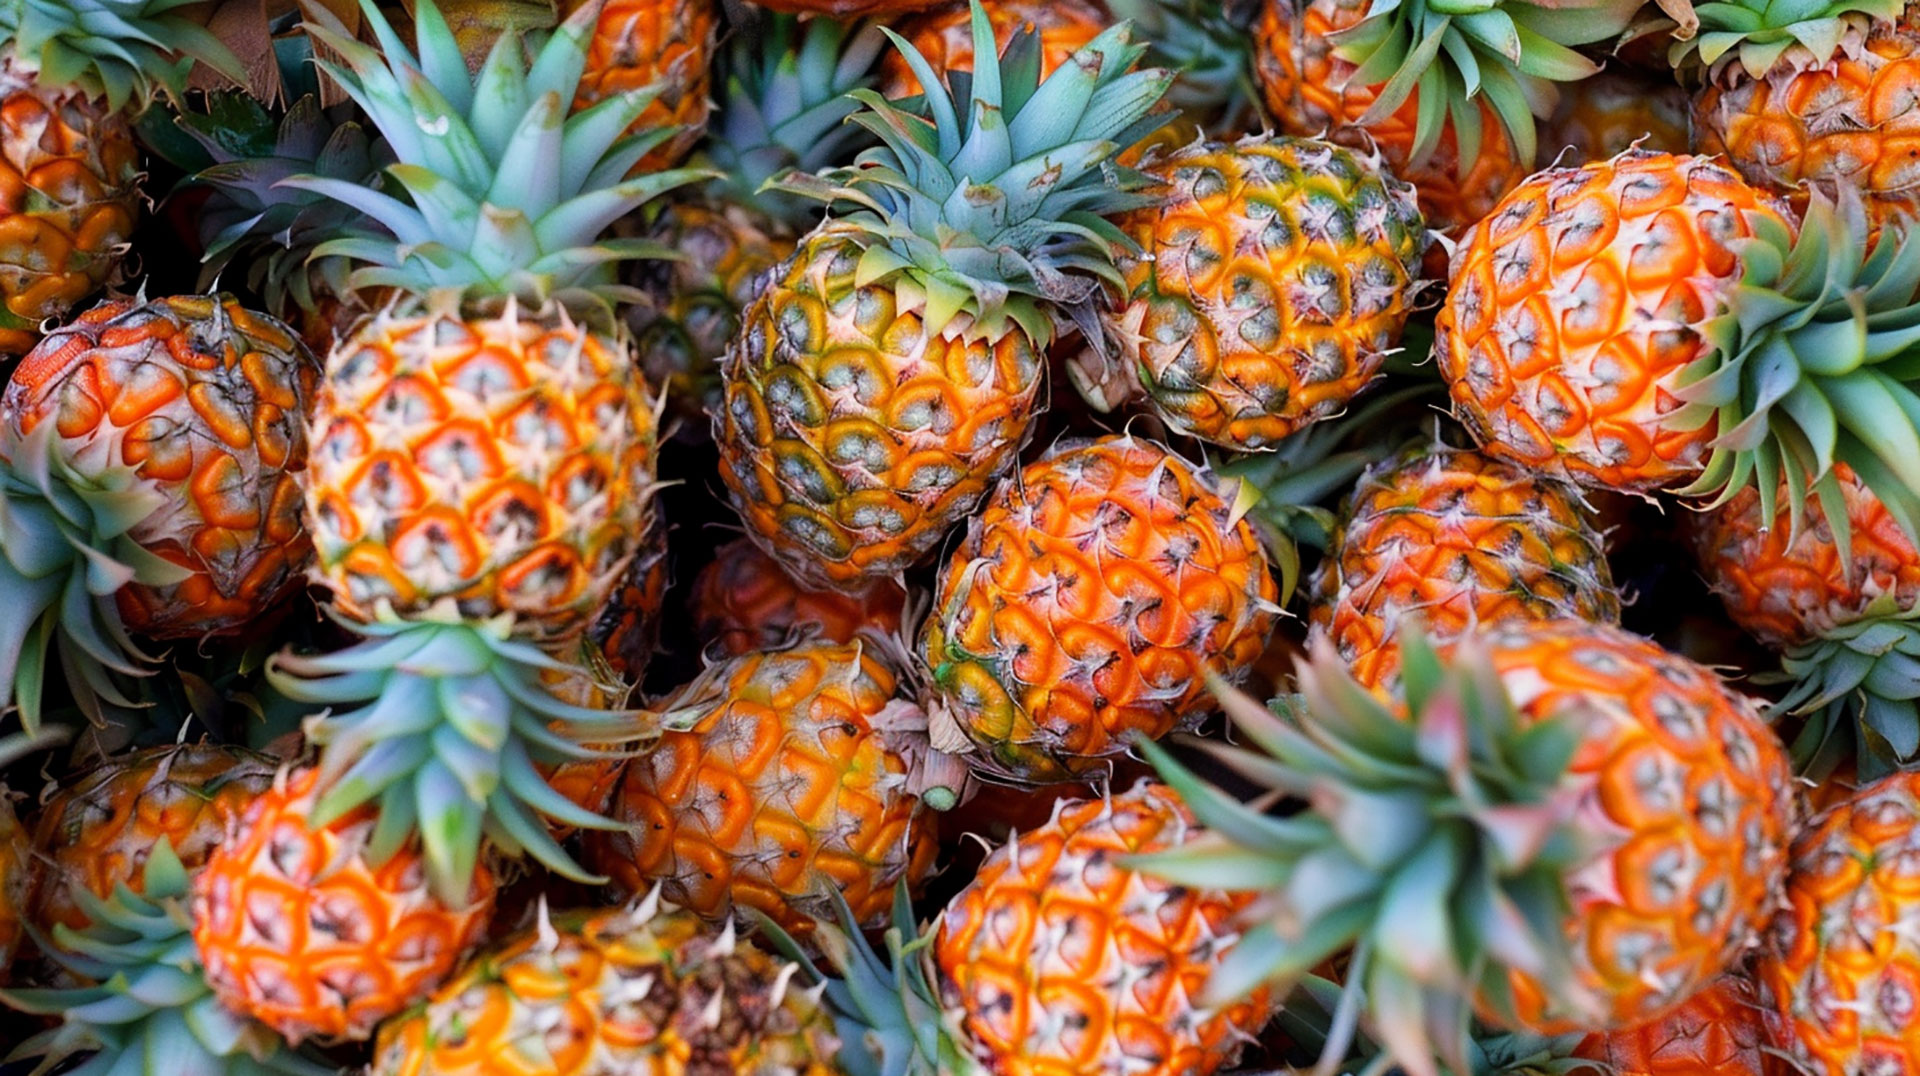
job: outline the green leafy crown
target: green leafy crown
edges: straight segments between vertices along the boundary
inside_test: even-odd
[[[1149,62],[1176,70],[1177,78],[1166,94],[1167,102],[1210,131],[1247,130],[1257,128],[1252,115],[1257,94],[1251,68],[1251,4],[1213,0],[1108,0],[1105,6],[1117,18],[1130,20],[1149,43]]]
[[[869,238],[855,277],[862,285],[904,276],[925,290],[927,331],[940,331],[956,313],[967,312],[988,337],[1006,332],[1009,317],[1037,343],[1051,339],[1052,325],[1038,300],[1071,303],[1087,300],[1101,279],[1119,282],[1113,259],[1132,242],[1102,214],[1148,204],[1143,177],[1111,167],[1112,157],[1156,128],[1166,117],[1148,114],[1175,77],[1164,69],[1131,70],[1145,52],[1124,23],[1104,31],[1042,82],[1037,37],[1018,33],[996,63],[979,62],[971,76],[949,71],[949,86],[913,46],[887,31],[926,92],[922,117],[866,88],[852,92],[865,108],[852,118],[882,140],[850,166],[817,176],[791,176],[774,186],[846,209],[837,217]],[[973,2],[971,29],[976,58],[997,55],[992,27],[978,1]]]
[[[1790,748],[1797,773],[1821,783],[1849,764],[1862,785],[1912,766],[1920,759],[1920,606],[1902,609],[1893,593],[1877,598],[1860,619],[1831,629],[1818,638],[1793,647],[1784,654],[1782,671],[1755,677],[1759,682],[1787,682],[1792,685],[1770,710],[1774,719],[1792,715],[1803,720]]]
[[[210,32],[178,11],[200,0],[0,0],[0,48],[6,48],[15,65],[24,65],[42,85],[71,86],[106,98],[111,109],[143,106],[160,92],[180,96],[195,62],[203,63],[234,82],[245,81],[239,60]]]
[[[476,76],[472,74],[444,17],[430,0],[415,3],[416,56],[370,0],[361,3],[380,48],[352,39],[339,24],[309,24],[310,33],[345,61],[322,63],[382,134],[397,160],[385,172],[402,190],[397,196],[339,177],[303,175],[284,182],[348,204],[374,222],[321,245],[314,254],[360,262],[349,278],[355,288],[394,287],[407,294],[456,293],[474,302],[513,296],[537,308],[550,299],[602,312],[619,292],[612,271],[617,261],[662,254],[653,243],[602,238],[611,223],[662,192],[712,176],[700,169],[678,169],[625,178],[637,161],[676,132],[670,127],[625,134],[659,90],[613,95],[577,113],[570,112],[601,3],[586,2],[527,57],[521,33],[502,34]]]
[[[1908,0],[1716,0],[1693,9],[1699,23],[1698,33],[1678,33],[1669,48],[1669,60],[1678,68],[1696,60],[1711,72],[1735,72],[1755,78],[1764,77],[1790,48],[1797,45],[1807,50],[1818,64],[1837,54],[1844,37],[1870,21],[1890,22],[1900,16]]]

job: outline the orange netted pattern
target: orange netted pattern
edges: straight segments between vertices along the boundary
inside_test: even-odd
[[[896,583],[884,582],[859,595],[809,589],[794,581],[777,563],[744,538],[720,547],[711,563],[697,576],[689,602],[700,641],[730,656],[781,645],[792,638],[814,635],[826,641],[847,643],[864,631],[890,637],[899,633],[905,593]]]
[[[629,129],[637,135],[675,127],[678,131],[646,154],[633,168],[633,175],[659,171],[680,163],[703,136],[711,105],[710,86],[718,32],[718,5],[712,0],[607,0],[602,9],[587,50],[587,60],[573,107],[577,112],[614,96],[654,88],[659,91]],[[567,9],[578,9],[582,0],[568,0]]]
[[[1608,1064],[1617,1076],[1785,1076],[1790,1071],[1771,1051],[1778,1047],[1769,1033],[1769,1017],[1756,1000],[1751,982],[1737,973],[1722,979],[1659,1020],[1623,1031],[1591,1034],[1577,1046],[1576,1056]]]

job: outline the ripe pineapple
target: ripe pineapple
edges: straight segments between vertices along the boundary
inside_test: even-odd
[[[1348,500],[1341,528],[1312,585],[1311,634],[1329,640],[1357,682],[1372,690],[1397,683],[1400,633],[1417,624],[1438,644],[1448,644],[1479,627],[1567,618],[1618,623],[1621,609],[1601,540],[1573,489],[1473,451],[1433,443],[1415,446],[1368,469]]]
[[[464,953],[481,940],[492,911],[495,882],[485,865],[476,865],[469,890],[457,901],[443,901],[430,890],[424,858],[414,847],[394,851],[393,828],[363,806],[325,823],[313,822],[321,789],[319,771],[309,768],[277,776],[272,787],[257,797],[193,878],[192,935],[209,984],[227,1009],[265,1024],[291,1043],[365,1039],[380,1022],[410,1006],[452,971]]]
[[[1018,34],[994,70],[976,69],[969,100],[934,92],[926,102],[932,121],[910,115],[867,90],[854,91],[866,108],[854,118],[886,141],[850,169],[787,180],[784,188],[832,203],[827,221],[807,235],[745,315],[743,328],[723,362],[724,403],[713,416],[722,474],[750,536],[804,586],[856,591],[898,574],[932,551],[952,525],[967,517],[1031,432],[1059,301],[1087,301],[1125,240],[1096,215],[1141,203],[1101,165],[1155,125],[1147,114],[1173,76],[1161,70],[1129,71],[1142,51],[1115,27],[1036,88],[1037,42]],[[977,55],[994,50],[991,24],[976,4],[972,28]],[[925,59],[903,48],[922,82],[937,82]],[[963,198],[948,177],[964,168],[970,184]]]
[[[34,923],[44,930],[50,921],[32,915],[30,911],[35,893],[45,885],[39,879],[40,870],[33,860],[34,850],[24,827],[20,824],[10,795],[0,786],[0,983],[5,982],[28,923]]]
[[[828,910],[823,894],[829,886],[851,905],[862,924],[884,922],[896,882],[917,886],[931,867],[935,849],[932,817],[920,797],[928,751],[925,715],[899,697],[898,675],[866,645],[810,642],[779,650],[753,652],[712,666],[664,705],[673,723],[687,729],[666,734],[648,754],[629,765],[610,812],[624,830],[589,836],[590,862],[632,894],[657,886],[667,901],[710,920],[727,919],[738,909],[755,908],[791,931],[801,932]],[[928,794],[951,803],[951,790],[931,789]]]
[[[655,409],[611,309],[615,262],[638,252],[601,239],[612,222],[662,192],[706,176],[686,169],[626,178],[633,164],[674,132],[623,135],[648,102],[645,94],[623,94],[571,115],[597,10],[586,6],[531,48],[519,34],[501,37],[479,75],[470,75],[449,27],[430,0],[417,2],[414,50],[401,45],[376,11],[365,12],[387,46],[382,52],[352,40],[337,23],[309,30],[339,60],[326,70],[361,103],[398,158],[386,175],[410,193],[410,203],[340,179],[311,176],[290,181],[362,210],[363,224],[315,252],[356,261],[351,286],[394,288],[395,298],[342,338],[330,355],[316,414],[305,504],[317,551],[316,580],[331,593],[334,616],[360,640],[337,654],[279,656],[270,671],[283,695],[328,712],[307,721],[307,736],[321,748],[317,827],[376,799],[385,829],[374,859],[398,852],[417,829],[434,892],[446,903],[465,900],[485,842],[508,856],[527,854],[573,879],[587,879],[540,819],[571,826],[609,825],[541,781],[540,768],[593,759],[648,730],[637,714],[569,705],[545,689],[548,674],[577,665],[583,638],[651,543]]]
[[[535,924],[476,957],[429,998],[427,1003],[382,1028],[368,1076],[493,1076],[497,1074],[693,1076],[724,1073],[745,1076],[839,1076],[830,1060],[838,1046],[834,1023],[814,990],[804,989],[796,969],[737,937],[731,927],[716,933],[699,917],[661,904],[655,893],[627,908],[548,915],[543,904]]]
[[[1258,136],[1231,143],[1200,142],[1148,161],[1143,170],[1164,185],[1161,199],[1119,221],[1143,249],[1141,256],[1124,261],[1125,285],[1107,316],[1118,370],[1116,379],[1142,396],[1171,428],[1235,451],[1268,450],[1301,427],[1336,414],[1379,373],[1414,305],[1427,236],[1412,188],[1381,172],[1378,163],[1324,141]]]
[[[1598,66],[1570,48],[1617,36],[1641,6],[1638,0],[1583,0],[1568,4],[1536,4],[1523,0],[1492,0],[1468,13],[1454,5],[1419,0],[1391,3],[1368,0],[1263,0],[1253,31],[1254,69],[1269,114],[1284,134],[1329,138],[1361,149],[1377,146],[1392,173],[1417,187],[1423,212],[1432,228],[1452,234],[1480,219],[1529,172],[1537,150],[1533,108],[1550,109],[1558,82],[1577,82],[1596,73]]]
[[[1901,408],[1915,393],[1901,360],[1920,328],[1920,249],[1889,228],[1871,243],[1861,209],[1813,200],[1804,226],[1733,172],[1703,158],[1633,151],[1583,168],[1549,170],[1530,179],[1466,236],[1454,255],[1452,287],[1437,320],[1436,354],[1459,413],[1487,453],[1586,484],[1640,492],[1669,487],[1718,501],[1756,486],[1765,517],[1773,518],[1784,482],[1797,526],[1808,493],[1836,499],[1834,463],[1846,463],[1906,521],[1920,517],[1920,430]]]
[[[560,0],[566,15],[597,4],[600,12],[587,51],[585,69],[573,99],[574,111],[583,111],[608,98],[652,91],[654,95],[628,129],[632,134],[671,129],[673,135],[647,151],[629,170],[633,176],[678,165],[702,137],[710,109],[710,72],[717,49],[719,10],[714,0]]]
[[[1617,1076],[1783,1076],[1787,1070],[1771,1052],[1778,1048],[1772,1037],[1769,1015],[1762,1009],[1750,980],[1744,973],[1732,973],[1661,1019],[1639,1027],[1608,1033],[1591,1033],[1576,1047],[1575,1056],[1604,1064]]]
[[[60,0],[54,3],[17,1],[0,6],[0,291],[0,355],[20,355],[34,346],[44,321],[63,318],[78,303],[109,281],[124,259],[141,199],[139,154],[129,120],[160,94],[179,96],[196,61],[240,82],[240,64],[222,43],[180,11],[185,0]]]
[[[816,935],[840,979],[826,981],[826,997],[837,1013],[847,1045],[840,1058],[844,1071],[984,1076],[989,1073],[1059,1076],[1204,1076],[1229,1067],[1271,1014],[1271,1000],[1263,989],[1222,1005],[1202,1001],[1212,975],[1243,939],[1235,924],[1249,901],[1204,886],[1173,887],[1119,865],[1129,856],[1177,848],[1203,838],[1170,788],[1144,779],[1128,791],[1092,800],[1061,800],[1047,823],[1013,838],[989,856],[976,878],[949,903],[930,932],[920,934],[903,893],[896,902],[894,926],[887,932],[887,957],[877,956],[843,914],[839,926],[823,923]],[[875,1071],[868,1050],[883,1051],[888,1067]]]
[[[1040,78],[1046,78],[1097,37],[1114,21],[1100,0],[1000,0],[986,7],[999,53],[1018,31],[1037,34],[1040,51]],[[898,31],[941,77],[953,72],[973,73],[976,58],[968,4],[949,2],[903,21]],[[924,93],[924,87],[902,53],[887,53],[881,64],[881,94],[896,100]]]
[[[1872,223],[1920,210],[1920,75],[1920,14],[1900,0],[1840,0],[1788,10],[1757,0],[1736,0],[1700,6],[1701,34],[1671,46],[1672,61],[1704,83],[1692,101],[1695,151],[1723,155],[1750,183],[1803,205],[1810,191],[1829,197],[1862,196]]]
[[[1911,1003],[1920,943],[1908,926],[1916,913],[1910,866],[1920,851],[1920,775],[1907,770],[1870,784],[1836,807],[1813,819],[1795,840],[1783,906],[1756,966],[1756,976],[1771,998],[1781,1023],[1781,1046],[1794,1071],[1819,1076],[1862,1076],[1920,1068],[1920,1032]]]
[[[1689,146],[1689,101],[1684,90],[1676,83],[1627,68],[1612,67],[1580,82],[1575,91],[1562,94],[1552,116],[1541,125],[1535,162],[1538,168],[1571,167],[1609,159],[1634,147],[1656,152],[1685,153]]]
[[[30,919],[44,931],[57,923],[81,931],[90,926],[82,893],[106,901],[119,884],[138,891],[149,853],[164,844],[190,874],[198,870],[254,801],[271,787],[275,770],[269,758],[237,747],[198,744],[153,748],[110,760],[67,781],[46,801],[33,825],[33,846],[41,877],[33,892]]]
[[[130,705],[115,677],[141,675],[150,659],[131,634],[191,640],[239,631],[298,587],[312,548],[300,515],[298,477],[307,463],[306,420],[318,371],[313,357],[286,326],[223,295],[106,301],[50,335],[15,366],[0,403],[0,692],[17,707],[29,733],[39,726],[45,664],[56,647],[67,686],[91,718],[100,719],[102,704]]]
[[[328,1076],[338,1069],[297,1056],[272,1029],[227,1009],[204,979],[188,924],[189,874],[164,840],[153,848],[136,886],[119,885],[109,898],[80,897],[89,925],[81,930],[57,923],[44,950],[78,986],[70,989],[23,989],[0,991],[0,1003],[29,1014],[59,1018],[60,1024],[18,1043],[7,1060],[41,1058],[38,1071],[58,1070],[78,1076]],[[77,1065],[62,1067],[65,1062],[86,1055]]]
[[[1827,783],[1839,771],[1869,782],[1910,764],[1920,753],[1920,677],[1913,672],[1920,648],[1920,556],[1899,521],[1846,464],[1837,464],[1833,471],[1841,497],[1837,506],[1816,498],[1805,506],[1805,524],[1794,532],[1791,489],[1782,489],[1782,503],[1770,521],[1763,513],[1757,492],[1749,488],[1698,517],[1692,533],[1702,572],[1735,622],[1784,656],[1785,673],[1794,683],[1777,710],[1807,719],[1793,745],[1798,770],[1816,782]]]
[[[967,761],[977,769],[1023,783],[1059,781],[1093,773],[1137,736],[1155,738],[1197,722],[1214,708],[1207,681],[1215,676],[1237,683],[1264,648],[1277,618],[1279,594],[1263,547],[1236,500],[1237,489],[1154,442],[1126,435],[1091,441],[1065,441],[1001,485],[940,573],[920,646],[931,677],[937,744],[946,727],[972,745]]]
[[[808,589],[797,583],[748,539],[739,539],[717,549],[714,560],[696,577],[689,601],[698,640],[728,657],[781,646],[795,638],[811,636],[824,641],[849,644],[863,635],[883,639],[899,636],[906,594],[897,584],[883,583],[858,596]]]
[[[1218,840],[1214,845],[1150,858],[1142,868],[1172,881],[1262,893],[1249,927],[1264,940],[1229,957],[1214,981],[1216,1000],[1261,983],[1288,984],[1319,959],[1356,944],[1347,982],[1360,986],[1370,1031],[1410,1076],[1467,1071],[1465,1029],[1472,1010],[1505,1028],[1544,1034],[1625,1028],[1660,1018],[1715,982],[1747,948],[1773,910],[1794,813],[1785,754],[1753,705],[1704,668],[1611,625],[1563,620],[1492,627],[1460,644],[1444,663],[1421,637],[1403,643],[1404,704],[1391,704],[1361,689],[1324,644],[1299,674],[1299,695],[1277,701],[1280,717],[1238,692],[1222,699],[1233,722],[1265,752],[1214,745],[1211,753],[1258,787],[1300,795],[1308,810],[1289,816],[1260,814],[1201,781],[1154,743],[1142,747]],[[1328,900],[1325,879],[1338,879],[1339,898]]]

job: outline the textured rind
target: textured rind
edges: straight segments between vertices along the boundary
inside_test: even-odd
[[[952,526],[971,515],[992,481],[1010,467],[1029,434],[1045,369],[1044,358],[1018,328],[989,341],[978,336],[968,315],[958,314],[935,338],[926,337],[918,306],[903,305],[903,293],[893,283],[858,287],[854,281],[865,239],[850,225],[830,222],[808,235],[744,315],[744,327],[723,361],[725,396],[713,419],[723,478],[751,537],[803,585],[856,592],[897,575],[934,550]]]
[[[1150,162],[1144,170],[1165,184],[1156,205],[1127,214],[1120,222],[1150,257],[1127,259],[1124,298],[1111,318],[1124,362],[1130,363],[1155,411],[1181,432],[1239,451],[1266,449],[1305,425],[1337,414],[1379,371],[1412,309],[1427,237],[1412,188],[1383,173],[1376,162],[1324,141],[1289,138],[1250,138],[1234,143],[1199,143]]]
[[[1064,441],[1000,486],[941,570],[921,644],[942,709],[977,748],[968,764],[1023,782],[1057,781],[1093,771],[1104,758],[1125,752],[1131,733],[1158,738],[1201,719],[1213,706],[1204,678],[1210,673],[1238,682],[1263,650],[1276,618],[1278,591],[1263,548],[1250,523],[1234,515],[1233,491],[1211,474],[1149,440],[1117,435],[1096,441]]]
[[[1598,850],[1565,877],[1572,908],[1564,930],[1577,986],[1593,993],[1604,1005],[1607,1027],[1633,1027],[1663,1016],[1720,977],[1753,942],[1775,907],[1796,811],[1786,754],[1752,700],[1735,692],[1705,668],[1617,627],[1562,620],[1551,626],[1520,624],[1491,629],[1481,636],[1502,682],[1524,719],[1565,721],[1580,735],[1565,781],[1580,793],[1574,823]],[[1508,972],[1521,1028],[1549,1034],[1585,1030],[1539,981],[1518,969]]]
[[[11,799],[0,788],[0,984],[9,981],[8,972],[25,934],[25,925],[31,922],[46,930],[45,921],[31,916],[29,912],[34,892],[38,887],[38,866],[33,859],[33,849],[26,830],[19,821]]]
[[[1112,19],[1095,0],[999,0],[985,7],[998,45],[1003,50],[1016,32],[1031,30],[1038,34],[1041,54],[1040,72],[1043,79],[1104,30]],[[974,71],[974,58],[967,3],[948,3],[906,19],[897,31],[925,57],[936,73]],[[887,98],[898,99],[923,93],[923,87],[898,51],[886,51],[880,65],[880,89]]]
[[[1800,1072],[1818,1076],[1866,1076],[1913,1071],[1920,1052],[1920,860],[1920,773],[1894,774],[1863,789],[1808,824],[1795,841],[1784,901],[1755,971],[1783,1020],[1785,1053]]]
[[[710,72],[714,63],[719,26],[718,5],[712,0],[609,0],[602,9],[588,45],[585,69],[572,107],[579,112],[604,99],[658,85],[660,93],[631,125],[629,133],[639,134],[674,126],[681,130],[649,152],[631,169],[633,175],[660,171],[680,163],[703,136],[710,109]],[[583,0],[567,0],[568,12],[582,6]]]
[[[809,643],[783,650],[750,653],[716,667],[664,705],[667,713],[698,715],[689,731],[668,733],[644,756],[629,764],[611,813],[627,829],[588,836],[592,865],[630,893],[644,894],[658,884],[663,898],[712,921],[725,919],[744,906],[761,910],[795,935],[811,932],[814,917],[832,919],[833,908],[821,887],[832,885],[864,924],[877,925],[887,920],[896,882],[918,885],[931,867],[936,849],[931,814],[907,788],[911,760],[897,746],[900,707],[896,674],[861,645]]]
[[[307,419],[315,397],[319,363],[285,324],[222,296],[174,296],[143,303],[128,299],[106,300],[44,338],[16,367],[0,401],[0,454],[11,455],[43,421],[54,424],[54,449],[82,476],[131,467],[139,485],[159,494],[163,505],[129,532],[142,547],[192,573],[180,582],[163,585],[130,582],[115,593],[121,618],[134,631],[161,638],[191,638],[237,631],[301,585],[313,552],[302,516],[300,474],[308,464]]]
[[[1463,170],[1453,125],[1449,120],[1432,155],[1417,166],[1410,164],[1419,106],[1417,89],[1388,119],[1364,128],[1357,123],[1377,97],[1376,88],[1354,81],[1355,66],[1335,56],[1329,35],[1357,24],[1370,11],[1370,0],[1266,0],[1253,27],[1254,73],[1268,112],[1282,133],[1305,137],[1326,137],[1364,152],[1376,146],[1393,174],[1414,185],[1429,226],[1451,235],[1483,218],[1503,196],[1529,174],[1531,162],[1519,160],[1498,119],[1482,97],[1480,154]]]
[[[1751,981],[1737,972],[1712,985],[1660,1020],[1627,1030],[1589,1035],[1575,1048],[1575,1056],[1609,1065],[1616,1076],[1785,1076],[1788,1071],[1770,1051],[1777,1049],[1768,1015],[1756,998]]]
[[[105,101],[73,88],[41,85],[16,65],[9,50],[0,50],[0,355],[25,353],[38,340],[42,321],[61,318],[81,300],[110,281],[125,256],[139,210],[139,150],[125,115],[107,110]]]
[[[1508,195],[1493,214],[1467,232],[1453,254],[1450,292],[1437,318],[1435,353],[1459,416],[1488,454],[1582,484],[1642,492],[1684,483],[1700,474],[1718,427],[1711,414],[1689,415],[1674,394],[1686,369],[1708,346],[1693,325],[1719,312],[1741,275],[1737,244],[1754,235],[1753,216],[1773,213],[1791,231],[1788,211],[1725,167],[1704,158],[1632,151],[1604,162],[1538,173]]]
[[[1396,683],[1400,660],[1398,635],[1416,616],[1430,640],[1450,643],[1477,627],[1567,618],[1618,623],[1620,608],[1601,539],[1571,488],[1480,453],[1441,445],[1416,448],[1365,472],[1350,498],[1331,555],[1324,558],[1312,584],[1311,632],[1330,639],[1358,682],[1372,689]]]
[[[622,579],[652,515],[654,408],[625,342],[589,332],[559,315],[516,313],[466,320],[444,311],[389,308],[366,319],[333,350],[315,414],[306,509],[318,556],[316,575],[346,615],[369,620],[382,599],[404,617],[451,598],[465,616],[478,619],[513,611],[519,635],[554,644],[579,634]]]
[[[316,803],[317,771],[310,769],[288,775],[255,801],[194,879],[193,934],[208,980],[227,1008],[272,1027],[290,1042],[367,1039],[380,1022],[404,1010],[453,971],[462,954],[481,940],[492,912],[495,882],[484,864],[476,870],[467,906],[448,908],[430,894],[423,859],[412,845],[376,866],[365,858],[376,820],[372,806],[359,808],[317,831],[306,822]]]
[[[1693,543],[1705,577],[1737,624],[1772,648],[1783,650],[1821,637],[1835,628],[1862,619],[1873,605],[1890,596],[1902,611],[1920,603],[1920,558],[1898,522],[1845,464],[1836,464],[1834,471],[1846,503],[1852,541],[1848,555],[1842,555],[1819,499],[1807,497],[1800,534],[1789,545],[1791,507],[1784,488],[1776,520],[1764,521],[1757,489],[1745,488],[1724,504],[1695,517],[1692,528]]]
[[[1920,27],[1910,14],[1898,23],[1875,22],[1869,31],[1848,27],[1832,56],[1816,58],[1803,47],[1793,46],[1760,78],[1751,77],[1739,63],[1731,63],[1694,96],[1694,148],[1702,154],[1722,154],[1748,181],[1804,206],[1809,189],[1833,197],[1849,191],[1862,195],[1871,220],[1882,221],[1896,214],[1920,213]]]
[[[1199,1004],[1212,970],[1238,940],[1236,922],[1254,896],[1179,887],[1118,866],[1121,857],[1177,847],[1199,832],[1190,815],[1169,787],[1144,780],[1126,792],[1095,800],[1062,800],[1047,824],[1017,835],[993,854],[941,915],[933,949],[944,1003],[959,1007],[976,1059],[998,1076],[1206,1076],[1233,1063],[1245,1042],[1267,1022],[1271,1000],[1264,987],[1218,1009]]]
[[[1573,167],[1610,158],[1636,146],[1647,151],[1683,153],[1689,149],[1689,99],[1678,83],[1628,68],[1611,67],[1563,91],[1552,116],[1541,124],[1536,160],[1538,167]]]
[[[860,596],[808,589],[789,578],[779,564],[760,551],[750,540],[740,539],[718,548],[713,561],[696,577],[688,602],[699,642],[729,656],[782,645],[791,639],[812,634],[825,641],[849,644],[864,632],[891,638],[899,634],[906,593],[896,584],[882,582]]]
[[[32,921],[45,931],[57,924],[84,930],[91,920],[72,894],[78,889],[104,900],[122,883],[139,893],[146,860],[159,841],[166,840],[189,873],[199,869],[257,797],[271,788],[275,770],[271,758],[235,747],[208,743],[148,749],[108,761],[67,781],[42,807],[33,825],[33,844],[40,876],[31,906]]]

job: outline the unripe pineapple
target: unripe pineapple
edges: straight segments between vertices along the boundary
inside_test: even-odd
[[[811,636],[837,643],[850,643],[863,635],[883,639],[899,635],[906,594],[899,586],[885,582],[858,596],[806,588],[789,578],[779,564],[744,538],[718,548],[712,561],[695,580],[689,602],[699,641],[729,656],[782,646],[795,638]]]

